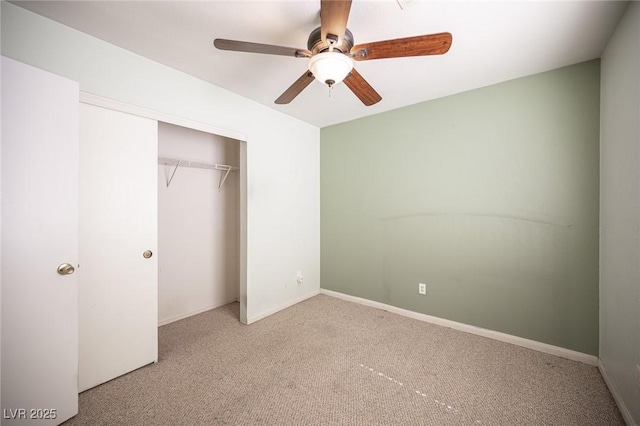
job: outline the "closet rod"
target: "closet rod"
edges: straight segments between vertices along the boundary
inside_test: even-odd
[[[240,168],[224,164],[206,163],[200,162],[169,157],[158,157],[158,165],[175,166],[175,167],[170,177],[167,182],[167,186],[168,188],[179,166],[185,167],[217,170],[225,172],[222,176],[217,189],[220,191],[230,172],[232,171],[236,171]]]

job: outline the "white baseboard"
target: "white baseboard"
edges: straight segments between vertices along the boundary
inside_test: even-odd
[[[620,394],[618,389],[601,360],[598,360],[598,368],[618,407],[624,420],[628,426],[637,426],[634,421],[629,410],[626,405]]]
[[[227,304],[238,301],[236,297],[231,300],[212,305],[192,311],[184,313],[167,318],[158,321],[158,327],[189,317],[195,315],[214,309],[218,308]]]
[[[407,317],[481,336],[508,343],[579,362],[594,366],[598,366],[598,358],[595,356],[520,337],[461,323],[400,308],[382,303],[329,290],[321,289],[319,293],[352,302],[379,309],[398,314]]]
[[[317,295],[321,292],[317,289],[311,292],[296,299],[287,302],[274,308],[253,316],[247,318],[247,324],[251,324],[257,321],[267,317],[278,312],[294,305]]]

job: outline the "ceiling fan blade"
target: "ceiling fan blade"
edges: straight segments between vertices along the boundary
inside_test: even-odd
[[[366,60],[431,55],[438,55],[446,53],[450,48],[452,41],[452,36],[449,32],[435,34],[418,36],[376,42],[360,44],[353,47],[351,51],[354,60]]]
[[[370,106],[378,102],[382,99],[380,95],[373,88],[354,68],[348,76],[343,81],[347,86],[366,106]]]
[[[320,12],[321,16],[321,39],[329,45],[332,43],[327,40],[327,34],[335,35],[338,39],[334,40],[335,45],[344,38],[346,28],[351,6],[351,0],[321,0],[321,8]]]
[[[280,97],[275,100],[275,104],[288,104],[308,86],[314,79],[313,74],[309,71],[305,71],[305,73],[292,84],[289,88],[285,90]]]
[[[214,39],[214,46],[219,49],[224,50],[243,52],[266,54],[287,56],[296,57],[311,57],[311,52],[305,49],[299,49],[287,47],[257,43],[223,39]]]

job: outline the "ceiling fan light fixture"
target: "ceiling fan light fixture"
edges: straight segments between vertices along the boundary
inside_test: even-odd
[[[322,83],[331,86],[340,82],[350,73],[353,68],[353,60],[348,56],[343,53],[334,51],[318,53],[309,59],[309,69],[315,78]]]

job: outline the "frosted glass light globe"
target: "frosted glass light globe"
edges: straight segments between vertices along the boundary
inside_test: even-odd
[[[309,61],[309,69],[317,80],[331,87],[332,86],[340,82],[350,73],[353,68],[353,60],[345,54],[333,51],[335,52],[324,52],[314,55]]]

